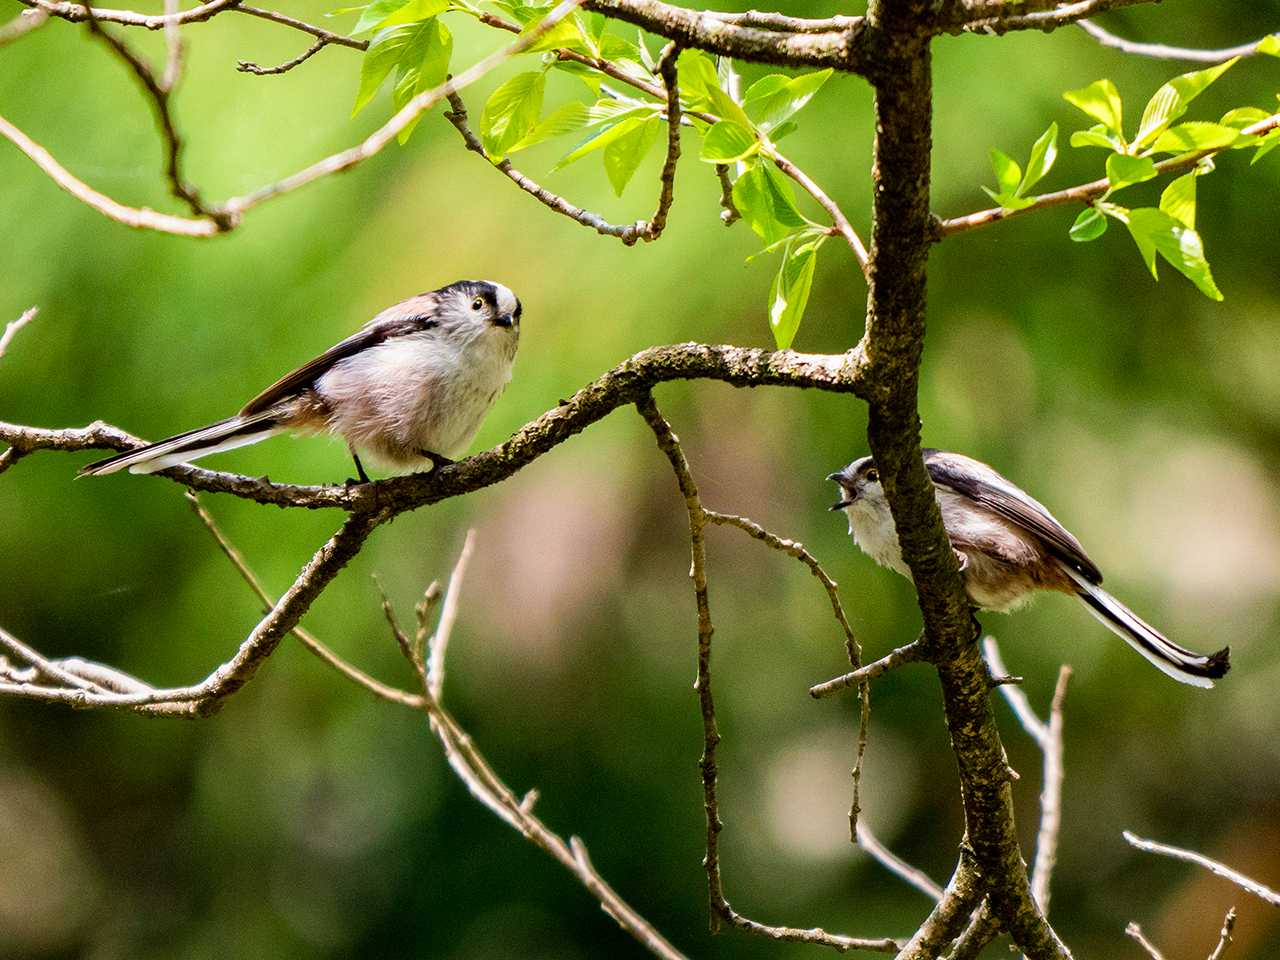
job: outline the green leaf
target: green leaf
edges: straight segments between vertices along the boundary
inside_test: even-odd
[[[1194,229],[1196,213],[1196,179],[1199,173],[1192,171],[1172,181],[1162,193],[1159,208],[1186,227]]]
[[[775,127],[770,133],[770,138],[775,144],[798,129],[798,124],[791,120],[787,120]]]
[[[1099,210],[1093,207],[1088,207],[1080,213],[1069,230],[1069,236],[1071,240],[1079,242],[1087,242],[1097,239],[1105,233],[1108,225],[1107,217]]]
[[[780,125],[806,105],[833,74],[833,70],[828,69],[792,78],[779,75],[766,76],[751,86],[743,99],[743,107],[759,129],[767,133]]]
[[[737,123],[729,120],[721,120],[714,124],[706,134],[703,142],[700,159],[706,162],[717,163],[729,163],[744,159],[759,150],[760,143],[752,133]]]
[[[767,243],[773,243],[808,223],[796,207],[794,193],[789,182],[767,160],[753,163],[735,182],[732,193],[735,205],[753,231]]]
[[[625,117],[618,122],[610,125],[600,133],[592,137],[565,156],[552,169],[553,171],[561,169],[591,153],[605,148],[617,140],[627,135],[648,121],[648,116],[633,115]]]
[[[769,321],[778,349],[788,349],[793,341],[806,308],[814,276],[819,241],[797,245],[789,243],[785,249],[782,264],[772,283],[769,298]]]
[[[996,148],[991,148],[989,152],[991,163],[996,179],[998,187],[998,192],[1013,195],[1022,179],[1022,172],[1020,166],[1009,156]]]
[[[642,65],[652,74],[657,74],[657,63],[647,45],[642,28],[637,28],[637,47]]]
[[[1107,176],[1113,192],[1124,187],[1152,179],[1157,175],[1152,160],[1148,157],[1134,157],[1121,154],[1112,154],[1107,158],[1106,165]]]
[[[1148,251],[1153,250],[1196,285],[1199,290],[1211,299],[1219,301],[1224,298],[1213,280],[1208,263],[1205,258],[1201,239],[1196,231],[1185,226],[1163,210],[1151,208],[1140,208],[1129,211],[1128,228],[1154,275],[1155,271],[1154,259]]]
[[[1245,128],[1268,118],[1271,114],[1264,110],[1254,107],[1242,107],[1229,110],[1219,121],[1222,125],[1241,130]]]
[[[1280,57],[1280,34],[1271,34],[1261,40],[1257,46],[1257,52],[1268,55]]]
[[[677,78],[682,97],[695,109],[710,105],[708,90],[712,88],[718,88],[718,80],[715,65],[711,57],[703,51],[694,49],[685,49],[681,53],[677,62]]]
[[[411,31],[409,41],[400,57],[393,97],[397,110],[403,107],[415,96],[439,86],[446,79],[452,52],[452,35],[438,18],[404,28]],[[397,135],[398,142],[403,145],[409,139],[421,118],[420,114]]]
[[[1024,176],[1016,191],[1019,196],[1025,195],[1052,167],[1056,159],[1058,128],[1055,121],[1033,145]]]
[[[426,20],[443,12],[448,8],[449,0],[376,0],[361,9],[361,14],[351,34],[357,37],[375,32],[388,27]]]
[[[362,60],[360,82],[352,112],[353,118],[371,101],[399,61],[419,27],[418,26],[392,28],[383,31],[373,38]]]
[[[1082,111],[1100,121],[1106,130],[1118,137],[1123,138],[1122,124],[1123,104],[1115,85],[1108,79],[1101,79],[1083,88],[1063,93],[1064,99]]]
[[[588,107],[581,102],[572,101],[563,105],[543,119],[521,139],[507,148],[508,155],[521,151],[549,139],[586,129],[592,122]]]
[[[1185,112],[1189,103],[1228,69],[1238,61],[1236,57],[1204,70],[1191,72],[1179,76],[1162,85],[1146,106],[1133,146],[1136,150],[1145,147],[1157,137],[1175,120]]]
[[[1156,140],[1152,148],[1154,152],[1180,153],[1222,148],[1232,145],[1240,135],[1238,130],[1221,124],[1199,121],[1193,121],[1177,125],[1164,131]]]
[[[983,191],[995,202],[1004,209],[1017,210],[1030,206],[1034,203],[1034,199],[1024,198],[1010,192],[996,192],[984,186]]]
[[[605,147],[603,159],[606,172],[617,196],[621,196],[625,188],[657,137],[662,127],[662,122],[656,117],[650,117],[624,135],[614,140]]]
[[[588,42],[574,18],[567,17],[557,23],[530,45],[525,52],[535,52],[560,48],[591,51]],[[550,8],[546,8],[545,13],[530,20],[521,31],[517,39],[523,38],[537,31]]]
[[[540,118],[545,87],[545,72],[531,71],[514,75],[494,90],[485,104],[480,119],[480,135],[486,151],[493,160],[499,160],[509,152],[511,147],[531,132]]]
[[[1113,151],[1122,152],[1126,147],[1124,141],[1109,133],[1104,124],[1098,124],[1088,130],[1072,132],[1070,139],[1070,144],[1073,148],[1088,147],[1098,147]]]
[[[1250,162],[1252,164],[1256,163],[1266,155],[1280,145],[1280,129],[1271,132],[1258,141],[1258,148]]]

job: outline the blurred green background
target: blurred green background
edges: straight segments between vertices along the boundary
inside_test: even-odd
[[[927,442],[984,458],[1046,502],[1086,545],[1116,593],[1185,645],[1232,645],[1234,672],[1210,693],[1169,682],[1063,597],[986,623],[1043,711],[1061,661],[1076,669],[1067,700],[1064,822],[1051,916],[1078,956],[1139,956],[1121,931],[1133,919],[1174,957],[1207,956],[1227,905],[1241,906],[1234,960],[1275,956],[1276,915],[1203,871],[1129,849],[1121,829],[1201,849],[1270,884],[1280,883],[1280,648],[1280,500],[1273,479],[1280,464],[1280,250],[1274,229],[1280,153],[1251,168],[1241,152],[1200,183],[1201,230],[1225,303],[1210,302],[1167,266],[1155,285],[1121,229],[1088,246],[1066,240],[1075,210],[1062,208],[951,239],[934,250],[921,404]],[[641,954],[564,871],[477,805],[451,775],[419,715],[373,700],[288,641],[215,720],[162,722],[0,700],[0,955],[8,957],[586,957]],[[72,201],[8,144],[0,144],[0,321],[35,303],[42,312],[0,363],[0,419],[53,427],[103,419],[152,438],[211,421],[399,298],[464,277],[489,277],[514,287],[527,307],[516,374],[475,445],[490,446],[635,350],[680,339],[768,346],[764,303],[774,267],[745,226],[720,226],[715,179],[687,133],[670,228],[660,243],[628,249],[547,211],[467,152],[437,111],[405,146],[252,212],[234,234],[206,242],[133,232]],[[516,791],[537,786],[546,823],[584,838],[601,873],[679,947],[698,957],[822,956],[809,948],[706,933],[694,624],[684,512],[668,468],[639,417],[624,409],[495,488],[414,513],[381,530],[304,621],[347,658],[391,682],[410,683],[382,621],[371,575],[380,574],[405,617],[429,580],[447,576],[468,526],[478,534],[445,699]],[[843,669],[842,643],[821,590],[800,565],[728,529],[710,532],[727,896],[757,920],[880,936],[912,932],[930,905],[846,841],[855,698],[812,702],[805,688]],[[170,481],[125,475],[72,483],[83,456],[40,454],[0,478],[0,624],[48,654],[100,658],[163,685],[193,682],[230,655],[260,612]],[[811,391],[667,385],[656,396],[683,439],[709,507],[745,514],[808,545],[836,578],[868,657],[911,639],[920,621],[908,584],[854,552],[823,475],[865,451],[861,402]],[[389,115],[389,95],[350,122],[360,56],[332,47],[285,77],[237,74],[236,58],[276,63],[306,48],[301,34],[231,13],[187,28],[188,71],[176,100],[191,178],[210,199],[247,191],[353,142]],[[991,145],[1021,158],[1051,119],[1063,126],[1063,155],[1043,190],[1095,177],[1100,154],[1066,148],[1066,132],[1086,125],[1059,94],[1107,75],[1125,96],[1131,125],[1154,88],[1188,66],[1127,58],[1068,28],[1052,35],[945,38],[936,43],[935,210],[949,216],[984,207]],[[57,21],[0,52],[0,110],[94,186],[127,202],[170,210],[152,118],[130,75],[79,27]],[[898,852],[945,882],[962,832],[954,772],[932,672],[910,667],[877,682],[864,794],[868,823]],[[872,98],[863,80],[837,76],[807,110],[787,149],[868,230]],[[340,517],[204,498],[272,590],[281,592]],[[1138,39],[1225,46],[1280,29],[1280,3],[1179,1],[1107,18],[1110,27]],[[826,246],[797,349],[838,352],[860,337],[865,288],[849,256]],[[518,165],[573,200],[623,222],[651,212],[659,150],[619,202],[593,159],[548,176],[560,143],[520,156]],[[280,439],[210,460],[208,465],[301,482],[341,481],[351,470],[340,442]],[[1280,62],[1263,57],[1241,63],[1192,107],[1197,119],[1246,103],[1274,109]],[[1038,814],[1039,755],[1000,703],[1023,837],[1030,848]],[[457,65],[507,41],[454,15]],[[509,66],[465,96],[475,118],[492,86],[521,67]],[[342,28],[310,0],[283,11]],[[128,38],[159,57],[161,36],[132,30]],[[575,96],[575,79],[554,76],[553,96]],[[828,15],[831,5],[791,3],[787,12]]]

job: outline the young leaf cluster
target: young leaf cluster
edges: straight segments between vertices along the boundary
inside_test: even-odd
[[[1241,132],[1247,127],[1270,116],[1264,111],[1248,107],[1231,110],[1218,121],[1180,121],[1191,102],[1236,63],[1237,57],[1209,68],[1183,74],[1163,84],[1147,102],[1132,137],[1125,136],[1123,101],[1112,81],[1104,79],[1064,94],[1065,99],[1097,122],[1094,126],[1071,135],[1072,147],[1104,149],[1108,190],[1079,215],[1068,233],[1073,240],[1086,243],[1103,235],[1111,218],[1125,225],[1152,277],[1157,277],[1157,256],[1189,279],[1204,295],[1219,301],[1223,295],[1215,284],[1196,225],[1196,179],[1215,168],[1207,155],[1164,189],[1157,207],[1126,208],[1110,199],[1117,191],[1158,177],[1157,157],[1187,158],[1227,149],[1256,148],[1254,162],[1280,142],[1275,131],[1261,138]]]

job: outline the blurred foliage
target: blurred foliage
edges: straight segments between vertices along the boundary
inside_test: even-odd
[[[1123,923],[1135,919],[1174,956],[1207,955],[1227,904],[1242,907],[1232,960],[1274,956],[1276,918],[1215,878],[1129,849],[1121,829],[1198,848],[1272,884],[1280,883],[1280,756],[1275,748],[1280,618],[1280,373],[1280,247],[1273,243],[1278,164],[1239,151],[1199,184],[1198,227],[1227,300],[1213,303],[1182,281],[1155,284],[1116,230],[1088,245],[1063,239],[1076,211],[1062,207],[946,240],[932,255],[930,321],[921,396],[926,441],[987,459],[1044,501],[1081,537],[1119,595],[1179,641],[1207,649],[1230,642],[1235,670],[1209,694],[1168,682],[1062,597],[988,622],[1035,703],[1046,705],[1061,660],[1077,670],[1067,699],[1065,820],[1052,917],[1079,956],[1121,955]],[[585,957],[640,954],[563,871],[480,808],[451,777],[419,717],[372,700],[289,642],[214,721],[161,722],[0,701],[0,954],[15,957]],[[253,212],[234,234],[206,242],[130,232],[68,198],[8,145],[0,145],[0,220],[6,236],[0,320],[42,306],[0,364],[0,418],[57,427],[102,418],[152,438],[221,417],[282,372],[338,340],[386,304],[463,276],[509,283],[527,305],[517,374],[476,441],[489,446],[634,350],[685,339],[769,346],[762,306],[773,276],[748,225],[720,225],[717,180],[687,144],[669,230],[660,242],[627,249],[541,207],[464,150],[455,131],[433,113],[405,146]],[[623,410],[496,488],[420,511],[383,530],[313,608],[306,625],[379,677],[409,682],[377,608],[374,571],[406,612],[429,580],[447,575],[467,526],[479,535],[453,651],[445,698],[517,791],[537,785],[548,824],[583,837],[605,877],[679,946],[697,956],[814,956],[813,949],[706,934],[693,616],[683,507],[646,427]],[[727,891],[735,906],[758,919],[878,935],[912,931],[928,905],[846,842],[855,700],[810,701],[805,687],[842,669],[841,641],[821,591],[801,566],[725,529],[710,533]],[[47,652],[101,658],[160,683],[193,682],[230,654],[260,612],[169,481],[124,475],[72,483],[79,458],[43,453],[0,478],[0,615],[6,628]],[[809,546],[841,582],[853,624],[871,657],[914,636],[918,619],[909,585],[854,552],[822,476],[865,450],[861,403],[819,393],[670,384],[657,397],[684,440],[709,507],[744,513]],[[363,58],[333,47],[283,77],[236,74],[235,59],[287,60],[307,39],[279,26],[229,14],[188,28],[188,72],[176,100],[192,178],[210,198],[250,189],[357,140],[388,114],[394,91],[349,121]],[[1079,124],[1062,94],[1107,76],[1123,91],[1154,91],[1179,68],[1119,55],[1071,28],[1053,33],[937,41],[934,209],[948,217],[980,208],[989,147],[1031,143],[1049,123]],[[126,71],[74,26],[57,21],[0,52],[2,110],[90,183],[128,202],[169,209],[152,119]],[[895,850],[944,881],[961,831],[953,767],[931,672],[909,667],[876,684],[865,793],[868,821]],[[872,121],[868,85],[837,74],[809,104],[787,151],[868,231]],[[209,498],[208,505],[270,586],[281,591],[339,518]],[[1212,45],[1241,42],[1280,25],[1280,3],[1139,7],[1104,23],[1130,37]],[[861,335],[864,286],[852,257],[832,244],[814,273],[797,349],[838,352]],[[651,150],[621,199],[595,164],[550,172],[557,148],[543,142],[520,159],[551,188],[621,223],[651,211],[661,157]],[[341,443],[278,439],[209,463],[304,482],[343,480],[350,469]],[[1279,64],[1265,56],[1241,62],[1196,101],[1212,117],[1244,104],[1273,109]],[[1024,838],[1034,839],[1040,757],[1001,706]],[[468,63],[507,39],[458,17],[452,62]],[[1060,153],[1054,184],[1093,179],[1097,153]],[[476,107],[525,66],[514,63],[465,96]],[[573,76],[547,76],[548,107],[578,95]],[[286,12],[318,22],[327,6],[304,1]],[[133,30],[128,36],[158,57],[162,37]],[[1155,207],[1163,181],[1128,188]],[[795,3],[787,12],[829,15],[830,6]],[[774,71],[744,66],[743,89]]]

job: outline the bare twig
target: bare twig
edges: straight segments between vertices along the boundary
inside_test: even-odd
[[[1046,32],[1099,14],[1112,9],[1144,3],[1158,2],[1158,0],[1080,0],[1080,2],[1059,4],[1049,9],[1025,13],[1007,14],[999,11],[993,15],[964,20],[952,26],[951,30],[998,35],[1011,31],[1034,29]],[[1019,5],[1006,5],[1016,9]]]
[[[923,871],[903,860],[882,844],[872,831],[864,822],[858,821],[856,825],[858,845],[889,871],[928,897],[936,901],[943,897],[943,888],[937,884]]]
[[[184,179],[181,168],[182,139],[174,122],[169,99],[171,85],[166,78],[157,79],[150,65],[129,47],[127,43],[104,28],[92,15],[92,8],[85,8],[90,14],[85,21],[89,30],[116,54],[133,72],[151,101],[155,118],[165,144],[166,174],[173,195],[184,202],[195,215],[212,220],[221,231],[234,227],[234,218],[220,210],[208,207],[202,202],[198,191]],[[171,72],[176,80],[178,55],[171,46],[170,58],[165,77]],[[170,19],[165,26],[166,34],[179,28]]]
[[[729,172],[729,166],[725,164],[716,164],[714,168],[721,187],[720,205],[723,209],[719,217],[725,226],[729,226],[741,219],[741,214],[737,208],[732,196],[733,186]]]
[[[1197,864],[1215,875],[1225,879],[1273,906],[1280,906],[1280,892],[1250,878],[1215,860],[1196,852],[1141,838],[1128,831],[1124,831],[1123,836],[1126,841],[1139,850],[1163,855]]]
[[[1049,724],[1041,720],[1035,712],[1025,692],[1016,685],[1008,684],[999,684],[1001,692],[1025,731],[1044,752],[1049,744]],[[998,677],[1008,676],[1009,672],[1004,662],[995,638],[989,635],[983,638],[983,653],[992,675]]]
[[[427,651],[425,680],[429,694],[437,700],[441,700],[444,680],[446,655],[460,607],[461,586],[475,546],[476,535],[474,529],[469,529],[449,580],[448,590],[444,597],[439,619],[436,629],[425,645]],[[420,625],[427,615],[427,609],[418,614]],[[430,610],[425,597],[423,606]]]
[[[164,25],[164,31],[166,46],[166,63],[160,82],[161,88],[167,93],[174,89],[180,77],[184,52],[184,46],[181,38],[180,25],[171,19]],[[165,0],[164,7],[166,16],[173,18],[180,10],[180,0]]]
[[[659,448],[669,460],[688,513],[691,553],[690,576],[693,582],[698,622],[697,690],[703,725],[703,751],[700,762],[706,823],[706,851],[703,863],[706,872],[712,932],[724,922],[750,933],[777,941],[799,942],[825,945],[838,950],[861,949],[892,953],[898,951],[902,944],[890,938],[864,939],[832,934],[819,928],[800,928],[766,925],[750,919],[734,910],[725,897],[719,858],[719,835],[724,827],[719,815],[716,753],[721,739],[716,718],[711,676],[711,642],[714,631],[708,597],[704,530],[708,523],[726,523],[738,526],[753,535],[766,532],[753,522],[707,511],[702,505],[697,487],[678,439],[648,393],[635,402],[637,409],[654,434]],[[768,536],[758,538],[769,542]]]
[[[707,16],[725,23],[741,26],[801,34],[808,33],[823,33],[850,29],[858,26],[863,18],[855,16],[836,16],[824,19],[810,19],[790,16],[776,12],[751,10],[743,13],[730,13],[718,11],[706,11]]]
[[[301,54],[274,67],[263,67],[253,61],[237,60],[237,71],[244,72],[260,76],[279,75],[286,73],[306,61],[326,46],[329,42],[321,38],[317,38],[310,47]]]
[[[1231,907],[1226,913],[1220,933],[1219,941],[1207,960],[1221,960],[1227,949],[1233,942],[1232,934],[1237,916],[1235,908]]]
[[[1050,709],[1050,715],[1043,744],[1043,781],[1041,795],[1041,816],[1031,877],[1032,894],[1044,915],[1048,916],[1050,895],[1050,881],[1056,860],[1061,820],[1061,803],[1064,772],[1063,755],[1063,703],[1072,668],[1064,664],[1060,669]],[[1013,691],[1014,687],[1002,686],[1001,691]]]
[[[1117,36],[1089,20],[1079,20],[1076,24],[1103,46],[1119,50],[1126,54],[1162,59],[1204,63],[1217,63],[1234,58],[1245,58],[1258,54],[1258,40],[1232,47],[1217,49],[1199,49],[1133,41]]]
[[[277,12],[263,9],[241,3],[232,8],[237,12],[293,28],[311,35],[327,44],[342,46],[358,50],[366,50],[369,44],[368,40],[360,40],[340,34]]]
[[[42,9],[38,8],[24,11],[4,25],[0,26],[0,47],[15,41],[21,37],[45,24],[49,18],[48,12]]]
[[[646,223],[636,225],[638,238],[650,243],[658,239],[665,228],[674,196],[674,181],[681,150],[680,135],[681,113],[680,96],[677,79],[677,61],[681,48],[673,41],[662,50],[657,66],[657,74],[662,78],[665,94],[668,131],[668,144],[666,156],[660,176],[660,190],[656,210]]]
[[[1137,923],[1131,922],[1126,926],[1125,934],[1139,944],[1146,952],[1152,960],[1165,960],[1163,955],[1147,938],[1140,927]]]
[[[0,133],[26,155],[62,190],[111,219],[135,229],[147,229],[189,237],[212,237],[221,231],[218,223],[208,218],[192,219],[161,213],[145,208],[129,207],[95,190],[66,170],[49,152],[0,115]]]
[[[1110,182],[1107,177],[1037,197],[1026,207],[1016,210],[997,207],[950,219],[936,221],[934,234],[940,239],[956,233],[970,230],[1047,207],[1076,202],[1087,205],[1110,190]],[[1205,158],[1226,151],[1229,147],[1220,147],[1171,157],[1154,165],[1157,175],[1190,169]],[[1260,136],[1280,127],[1280,114],[1275,114],[1243,129],[1240,136]]]
[[[906,664],[921,661],[925,655],[921,641],[917,640],[892,651],[887,655],[865,666],[835,678],[810,687],[809,694],[817,700],[834,694],[848,687],[865,683],[891,670]]]
[[[3,332],[0,336],[0,359],[4,356],[13,339],[19,331],[36,317],[39,311],[38,307],[33,306],[25,310],[17,319],[7,323]]]
[[[47,0],[19,0],[29,5],[39,7],[53,16],[73,22],[79,22],[91,19],[131,26],[143,27],[150,30],[160,30],[171,24],[177,25],[207,21],[223,11],[237,7],[239,0],[212,0],[185,11],[153,16],[146,15],[130,10],[121,10],[94,7],[91,12],[86,6],[70,2],[51,2]]]

